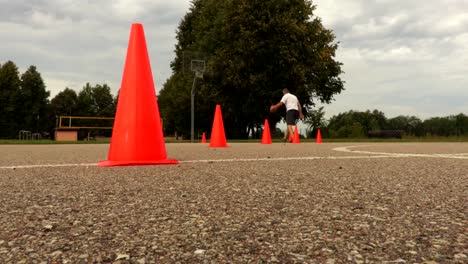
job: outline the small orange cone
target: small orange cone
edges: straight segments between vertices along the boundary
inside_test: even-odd
[[[269,124],[267,119],[265,119],[264,128],[262,136],[262,140],[261,144],[272,144],[272,141],[270,131]]]
[[[206,139],[205,132],[202,133],[202,138],[201,143],[206,143]]]
[[[321,133],[319,128],[317,133],[316,140],[316,144],[321,144],[322,142],[322,138]]]
[[[294,131],[294,135],[292,143],[297,144],[301,143],[300,142],[300,139],[297,126],[296,124]]]
[[[221,110],[219,103],[216,107],[214,119],[212,129],[209,147],[213,148],[224,147],[228,147],[226,140]]]
[[[178,164],[178,160],[167,159],[165,146],[159,111],[145,38],[143,27],[141,24],[132,24],[127,54],[115,118],[112,136],[108,156],[108,160],[99,162],[99,167],[134,165]]]

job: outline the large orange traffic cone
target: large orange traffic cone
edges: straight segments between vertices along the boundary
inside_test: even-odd
[[[208,145],[212,148],[223,147],[228,147],[226,140],[221,110],[219,103],[216,107],[214,119],[212,129],[210,141],[210,145]]]
[[[321,144],[322,142],[322,138],[321,134],[320,129],[318,129],[316,138],[316,142],[317,144]]]
[[[264,127],[262,136],[262,140],[261,144],[272,144],[272,141],[270,131],[269,124],[267,119],[265,119]]]
[[[150,63],[148,55],[143,27],[141,24],[132,24],[125,65],[123,75],[114,124],[111,142],[108,155],[108,160],[99,162],[99,166],[103,167],[108,166],[141,165],[164,164],[177,164],[178,160],[167,159],[165,146],[159,111]]]
[[[297,144],[301,143],[300,142],[300,139],[297,126],[296,124],[294,131],[294,134],[292,143]]]
[[[205,132],[202,133],[202,138],[201,143],[206,143],[206,139]]]

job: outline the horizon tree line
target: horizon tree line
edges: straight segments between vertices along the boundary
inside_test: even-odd
[[[114,117],[116,111],[117,97],[112,95],[110,87],[106,84],[99,84],[93,85],[86,83],[78,93],[67,86],[50,100],[50,91],[47,90],[41,75],[35,66],[30,66],[24,73],[20,74],[14,62],[9,61],[0,65],[0,139],[16,139],[20,130],[27,130],[32,132],[41,133],[45,137],[52,136],[57,124],[57,116],[70,116]],[[406,136],[422,137],[427,136],[468,136],[468,115],[463,113],[441,117],[433,117],[423,120],[415,116],[406,116],[402,115],[390,118],[386,117],[384,113],[378,110],[357,111],[353,110],[335,115],[327,120],[322,107],[314,109],[309,108],[304,123],[309,126],[308,137],[314,137],[317,129],[320,128],[323,136],[334,138],[353,138],[366,137],[368,132],[372,130],[403,130]],[[79,121],[88,123],[78,123],[73,125],[102,126],[99,120]],[[92,130],[93,134],[110,136],[111,130]],[[172,135],[176,132],[164,126],[166,135]],[[181,115],[172,118],[180,119],[178,122],[186,122],[187,118]],[[169,117],[165,113],[161,113],[161,117],[165,120]],[[89,131],[81,131],[80,134],[82,138]],[[188,138],[189,134],[181,136]],[[261,134],[253,136],[259,138]],[[262,127],[258,127],[260,132]]]

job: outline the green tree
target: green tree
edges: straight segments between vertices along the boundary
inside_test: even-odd
[[[74,115],[89,117],[112,117],[115,115],[116,107],[115,101],[113,96],[112,96],[110,87],[106,84],[101,85],[97,83],[95,86],[91,86],[90,83],[86,83],[86,84],[78,94],[77,101],[77,111]]]
[[[184,82],[177,82],[175,78],[183,78],[184,76],[181,75],[177,76],[173,76],[166,81],[165,86],[168,89],[162,89],[158,97],[158,105],[160,109],[160,113],[163,118],[163,129],[165,135],[172,135],[176,133],[178,136],[182,136],[186,138],[190,138],[190,126],[186,126],[185,124],[190,124],[191,120],[191,116],[185,113],[190,113],[190,103],[190,86],[185,86],[181,85]],[[199,123],[200,118],[196,119]]]
[[[59,116],[69,116],[77,112],[77,104],[78,98],[77,93],[73,90],[67,87],[62,91],[60,92],[51,100],[51,110],[56,119],[57,123],[59,120]],[[57,126],[60,124],[54,124]]]
[[[368,127],[364,127],[364,132],[366,133],[371,130],[383,130],[387,129],[388,124],[387,126],[388,121],[383,112],[376,109],[371,112],[370,114],[368,110],[365,114],[366,118],[366,119],[370,119]]]
[[[418,118],[414,116],[405,116],[401,115],[396,117],[388,119],[388,129],[393,130],[404,130],[406,135],[415,136],[422,136],[424,133],[421,119]]]
[[[408,121],[408,129],[407,134],[419,137],[424,136],[424,134],[423,123],[421,119],[415,116],[411,116]]]
[[[348,137],[353,138],[359,138],[367,136],[361,124],[357,122],[355,122],[351,127],[351,132],[348,136]]]
[[[115,99],[111,93],[111,88],[106,84],[96,84],[94,87],[87,83],[78,94],[74,90],[67,88],[54,97],[51,102],[51,108],[56,116],[65,115],[88,117],[114,117],[116,109],[117,97],[116,95]],[[79,119],[72,121],[72,126],[106,127],[112,126],[112,122],[108,120],[95,120]],[[79,130],[79,137],[82,138],[86,136],[89,131],[91,135],[101,135],[110,136],[110,131],[97,129],[95,130]]]
[[[388,122],[389,129],[394,130],[404,130],[406,133],[408,129],[409,117],[407,116],[403,116],[402,115],[392,118],[389,119]]]
[[[77,101],[77,109],[76,113],[73,113],[74,116],[80,116],[89,117],[96,116],[97,112],[97,109],[93,95],[93,87],[88,83],[86,83],[86,84],[78,94]]]
[[[313,110],[309,110],[308,113],[307,117],[305,118],[303,122],[307,125],[308,125],[309,130],[308,137],[315,137],[318,129],[322,129],[321,130],[323,134],[324,129],[326,129],[327,123],[325,116],[324,107],[322,106],[317,109]]]
[[[433,117],[428,119],[427,119],[423,122],[424,128],[425,131],[427,135],[436,136],[447,136],[454,135],[455,133],[455,128],[456,126],[454,120],[453,121],[448,117]]]
[[[47,130],[50,122],[54,123],[54,118],[47,113],[50,93],[46,88],[43,80],[40,74],[37,70],[35,66],[30,66],[26,72],[21,75],[21,86],[19,99],[21,106],[19,110],[21,114],[22,120],[20,125],[22,129],[28,130],[32,132],[43,132]]]
[[[8,61],[0,66],[0,138],[16,138],[19,129],[17,116],[18,116],[20,87],[20,81],[18,69],[14,62]]]
[[[107,84],[91,86],[88,82],[78,94],[77,103],[77,115],[85,117],[114,117],[116,110],[116,105],[113,97],[110,91],[110,87]],[[75,125],[79,126],[94,127],[108,127],[113,125],[109,120],[97,120],[99,119],[87,120],[83,119],[75,121]],[[91,136],[96,135],[101,135],[110,136],[110,130],[90,129],[92,130],[79,130],[79,137],[85,137],[89,131]]]
[[[467,116],[462,113],[461,113],[456,116],[455,115],[456,133],[457,136],[466,135],[468,134],[468,116]]]
[[[330,118],[328,128],[330,132],[330,136],[335,137],[360,137],[367,134],[370,130],[382,130],[387,129],[388,125],[388,121],[385,116],[383,112],[376,110],[372,111],[368,110],[364,112],[355,111],[350,111],[339,114]],[[349,135],[345,136],[347,132]]]
[[[51,107],[53,111],[56,116],[65,115],[70,115],[75,112],[76,112],[77,106],[77,97],[78,99],[77,93],[73,90],[67,87],[62,91],[60,92],[51,100]]]
[[[94,99],[94,107],[96,115],[100,117],[112,117],[115,115],[116,107],[113,96],[112,96],[110,87],[106,84],[101,85],[97,84],[93,89],[92,87],[92,95]]]
[[[315,99],[329,104],[334,95],[343,91],[343,83],[340,78],[342,64],[334,59],[338,45],[332,32],[324,27],[319,19],[312,14],[315,8],[309,0],[272,0],[268,1],[256,0],[223,1],[209,0],[194,0],[190,9],[180,24],[177,33],[176,57],[172,64],[173,74],[171,81],[166,83],[159,97],[161,111],[165,120],[169,118],[166,114],[175,111],[190,118],[190,90],[193,77],[187,69],[186,54],[194,54],[198,51],[208,55],[207,68],[203,81],[198,84],[196,93],[197,125],[198,129],[206,130],[205,126],[211,122],[216,104],[221,104],[227,137],[247,138],[249,128],[260,127],[267,116],[273,128],[283,115],[269,113],[269,106],[281,99],[281,89],[287,87],[297,96],[305,108],[313,106]],[[174,130],[189,130],[190,122],[180,122],[180,127],[173,121]],[[167,102],[178,94],[182,103],[175,105]],[[171,105],[176,108],[172,110],[163,109]]]

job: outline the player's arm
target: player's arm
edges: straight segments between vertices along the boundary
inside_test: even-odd
[[[301,120],[302,118],[303,120],[304,116],[302,112],[302,108],[300,103],[298,101],[297,106],[298,104],[299,116]]]
[[[270,112],[274,112],[278,110],[280,107],[284,105],[284,103],[280,101],[280,102],[276,104],[271,106],[270,108]]]

